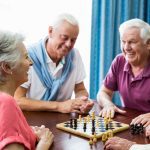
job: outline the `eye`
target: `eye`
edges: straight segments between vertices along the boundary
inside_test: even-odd
[[[26,59],[29,59],[29,57],[30,56],[26,55]]]
[[[67,41],[68,37],[64,35],[61,35],[60,38],[65,41],[66,39]]]
[[[76,37],[75,39],[71,39],[71,42],[74,43],[76,42]]]
[[[30,61],[31,61],[31,59],[29,55],[26,55],[26,59]]]

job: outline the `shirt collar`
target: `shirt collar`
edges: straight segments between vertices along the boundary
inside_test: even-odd
[[[130,72],[131,71],[131,67],[129,63],[125,60],[124,70],[123,68],[123,70],[127,72]]]
[[[149,77],[150,75],[150,60],[148,64],[146,67],[145,66],[142,76],[145,77]],[[131,66],[126,60],[124,67],[124,71],[129,72],[127,73],[132,73],[131,70]]]

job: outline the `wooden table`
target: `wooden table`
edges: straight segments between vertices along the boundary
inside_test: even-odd
[[[66,121],[68,121],[71,116],[75,114],[64,114],[52,112],[46,112],[42,111],[38,112],[34,112],[30,111],[31,112],[24,111],[24,114],[27,120],[30,125],[38,125],[36,126],[44,125],[49,128],[53,133],[55,137],[54,142],[51,148],[49,149],[54,150],[103,150],[103,144],[99,138],[98,141],[95,146],[94,144],[92,147],[89,144],[89,140],[85,138],[80,137],[72,134],[67,133],[58,129],[56,129],[56,124],[59,123]],[[117,136],[131,140],[141,144],[146,143],[150,143],[150,139],[149,141],[144,135],[131,135],[128,129],[124,131],[114,134]],[[138,112],[138,111],[125,108],[123,109],[127,111],[128,112],[124,115],[116,114],[114,120],[125,123],[129,124],[133,118],[141,114],[143,112]],[[93,108],[93,110],[95,110],[97,114],[100,110],[96,102]]]

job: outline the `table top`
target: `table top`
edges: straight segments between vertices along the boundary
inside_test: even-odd
[[[50,149],[53,150],[92,150],[103,150],[103,142],[99,138],[96,144],[91,146],[89,144],[89,139],[77,136],[63,131],[56,128],[56,124],[69,120],[69,118],[76,114],[73,113],[69,114],[64,114],[55,112],[37,111],[25,111],[23,112],[29,124],[29,125],[38,126],[44,125],[50,129],[53,132],[54,136],[54,142],[51,147]],[[132,135],[129,131],[129,129],[115,134],[116,137],[117,136],[131,140],[141,144],[146,143],[144,144],[150,143],[150,140],[147,139],[144,135],[145,134],[137,135]],[[131,120],[142,113],[142,112],[137,111],[135,110],[124,108],[122,108],[128,112],[124,115],[116,114],[114,120],[117,121],[124,123],[130,124]],[[96,101],[92,110],[94,110],[97,115],[100,109],[97,104]]]

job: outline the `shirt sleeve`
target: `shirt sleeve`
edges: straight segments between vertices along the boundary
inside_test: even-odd
[[[117,82],[119,81],[117,81],[120,70],[119,71],[121,61],[120,63],[120,55],[119,55],[117,56],[116,56],[112,63],[106,76],[103,82],[105,86],[106,87],[111,90],[113,91],[117,91],[118,89],[118,83]]]
[[[150,144],[135,144],[131,146],[129,150],[150,150]]]

